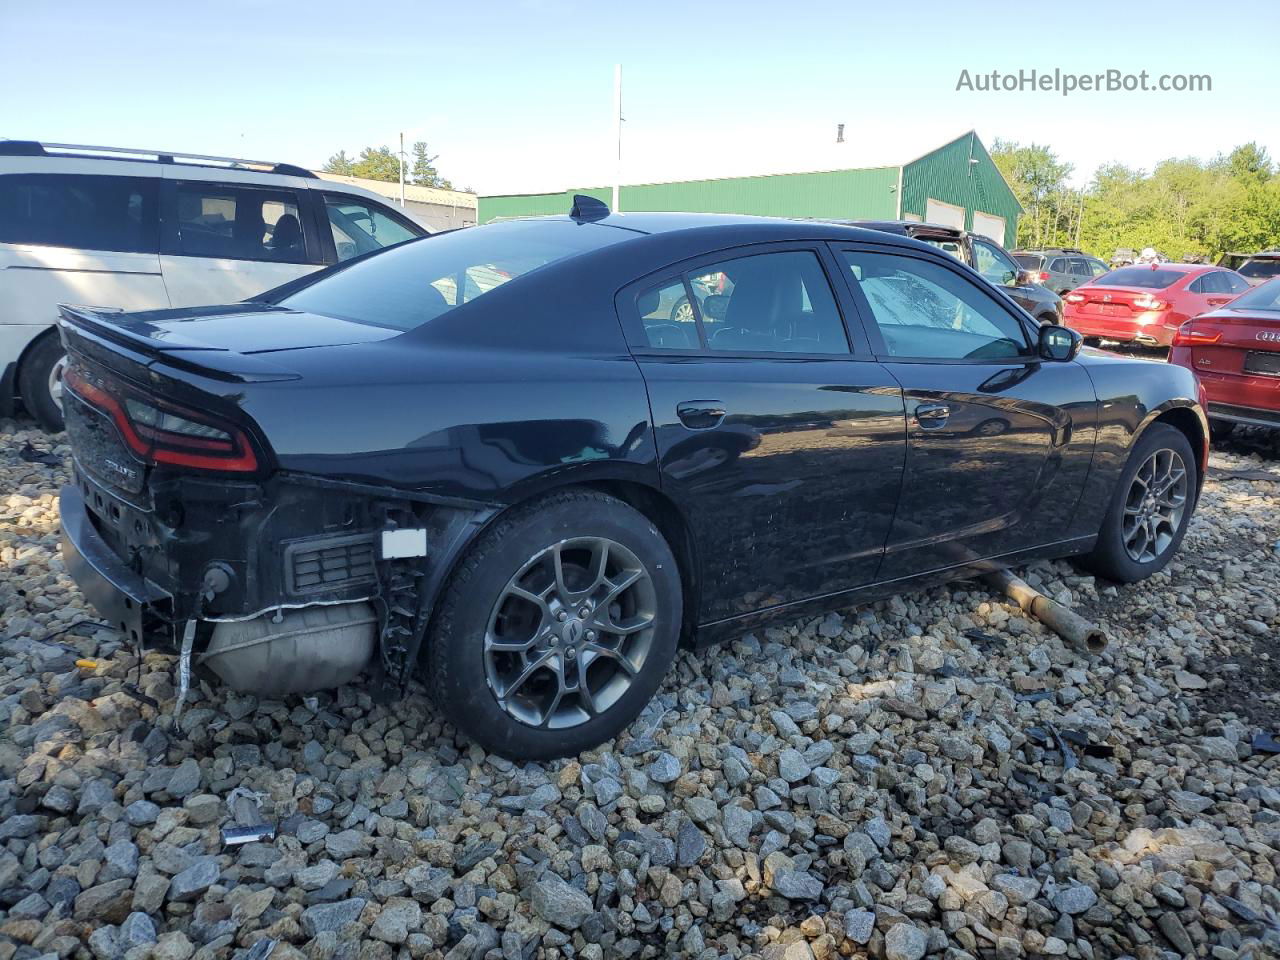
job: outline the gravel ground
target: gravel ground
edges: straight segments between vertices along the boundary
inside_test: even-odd
[[[276,940],[272,960],[698,956],[803,960],[865,955],[901,960],[925,957],[1249,957],[1280,956],[1280,757],[1251,748],[1255,732],[1280,728],[1280,482],[1228,476],[1259,469],[1280,477],[1276,440],[1245,434],[1214,453],[1215,471],[1179,559],[1147,584],[1117,589],[1061,563],[1032,566],[1024,576],[1109,629],[1113,644],[1097,662],[1082,661],[1008,602],[968,583],[757,633],[700,656],[683,654],[658,699],[623,738],[575,760],[516,766],[459,739],[419,691],[392,707],[375,707],[358,688],[272,703],[202,688],[174,728],[174,658],[152,653],[139,662],[110,630],[98,628],[58,558],[56,491],[66,468],[22,459],[26,443],[63,461],[68,449],[24,422],[0,421],[0,960],[42,956],[181,960],[243,956],[260,940]],[[224,849],[219,828],[264,820],[278,827],[275,839]],[[128,690],[160,701],[159,713]]]

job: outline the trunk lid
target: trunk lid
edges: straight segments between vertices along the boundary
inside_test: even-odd
[[[1218,336],[1214,343],[1196,342],[1191,347],[1192,364],[1198,372],[1224,374],[1280,377],[1280,315],[1234,310],[1228,307],[1198,317],[1187,326],[1201,336],[1196,338]]]
[[[1072,300],[1074,310],[1082,315],[1129,318],[1139,313],[1149,312],[1152,307],[1142,305],[1157,301],[1168,302],[1161,295],[1163,291],[1136,287],[1120,287],[1081,285],[1073,293],[1081,298]]]

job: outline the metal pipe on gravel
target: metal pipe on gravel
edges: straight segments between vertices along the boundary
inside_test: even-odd
[[[1033,616],[1060,636],[1071,649],[1090,657],[1096,657],[1106,649],[1109,639],[1104,631],[1064,606],[1036,590],[1020,578],[1004,569],[985,575],[983,579],[991,586],[1008,596],[1026,613]]]

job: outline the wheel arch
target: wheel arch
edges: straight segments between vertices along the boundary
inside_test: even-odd
[[[1197,500],[1203,487],[1207,465],[1209,432],[1203,416],[1191,403],[1172,403],[1152,413],[1135,433],[1131,444],[1136,443],[1151,425],[1159,423],[1166,424],[1178,430],[1186,437],[1194,455],[1199,458],[1197,476]]]
[[[683,599],[681,641],[682,645],[692,645],[700,607],[700,582],[697,552],[690,525],[676,503],[657,487],[634,479],[575,474],[558,483],[542,484],[526,489],[523,495],[480,517],[480,522],[471,524],[465,536],[457,539],[443,558],[445,567],[433,576],[430,619],[434,620],[438,603],[463,560],[482,535],[512,512],[550,495],[575,490],[590,490],[611,496],[633,508],[652,523],[670,547],[678,563]]]

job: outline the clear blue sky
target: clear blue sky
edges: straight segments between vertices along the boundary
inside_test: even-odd
[[[902,161],[974,127],[988,145],[997,137],[1050,144],[1086,181],[1100,163],[1120,161],[1146,169],[1167,156],[1211,156],[1253,138],[1280,158],[1280,120],[1272,91],[1280,7],[1214,8],[1198,3],[963,4],[933,0],[889,3],[818,2],[584,3],[568,0],[509,2],[260,3],[237,0],[217,3],[0,0],[0,36],[5,37],[5,82],[0,91],[0,136],[193,151],[320,165],[333,151],[393,142],[399,130],[430,142],[442,174],[487,193],[610,183],[614,173],[611,114],[613,64],[625,65],[624,179],[638,181]],[[1107,69],[1212,75],[1210,93],[957,93],[959,73],[1032,69],[1088,73]],[[845,122],[851,144],[834,152],[836,123]]]

